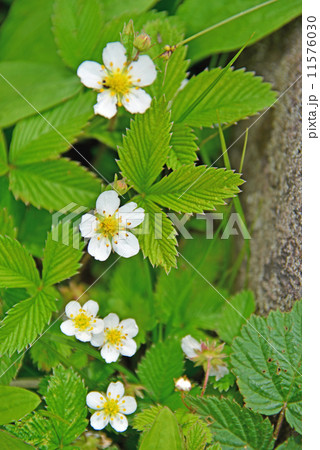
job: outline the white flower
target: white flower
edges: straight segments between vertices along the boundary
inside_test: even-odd
[[[99,333],[103,330],[104,324],[103,320],[96,318],[99,308],[99,304],[91,299],[82,306],[76,301],[72,301],[67,304],[65,308],[65,313],[69,319],[63,322],[60,327],[63,333],[69,336],[75,335],[76,338],[81,341],[86,342],[90,341],[93,335]]]
[[[117,106],[124,106],[130,113],[144,113],[150,106],[151,98],[141,87],[151,85],[154,81],[157,75],[155,65],[149,56],[145,55],[140,56],[137,61],[131,62],[127,60],[125,47],[119,42],[113,42],[108,44],[103,51],[102,57],[104,65],[91,61],[84,61],[77,70],[77,74],[80,78],[82,83],[87,87],[100,90],[97,99],[97,103],[94,107],[95,114],[99,114],[110,119],[117,113]]]
[[[100,430],[106,427],[109,422],[117,432],[124,432],[128,426],[128,421],[125,415],[131,414],[136,410],[137,406],[136,400],[130,396],[124,396],[124,385],[120,382],[112,383],[108,387],[106,395],[94,391],[89,393],[86,398],[87,406],[97,411],[91,416],[90,421],[91,426],[96,430]]]
[[[230,372],[226,366],[222,366],[212,367],[211,365],[209,372],[209,376],[215,376],[217,381],[222,378]]]
[[[128,319],[124,320],[119,323],[119,318],[115,313],[111,313],[103,319],[104,323],[104,332],[92,336],[91,344],[96,347],[101,347],[101,355],[107,363],[116,362],[120,354],[124,356],[130,357],[134,355],[137,349],[136,343],[132,338],[138,334],[139,329],[134,319]]]
[[[188,335],[181,339],[181,345],[182,349],[186,355],[189,359],[192,359],[198,356],[199,352],[201,352],[201,343],[199,342],[190,335]],[[198,353],[195,352],[197,351]]]
[[[98,198],[96,204],[96,214],[87,214],[83,215],[79,228],[83,237],[90,239],[88,246],[88,253],[93,256],[96,260],[105,261],[109,256],[112,249],[121,256],[127,258],[136,255],[139,251],[139,242],[135,235],[127,230],[134,228],[143,222],[145,215],[143,208],[138,208],[136,203],[130,202],[119,208],[120,202],[118,195],[115,191],[104,191]]]
[[[185,376],[178,378],[175,382],[175,388],[180,391],[188,392],[191,390],[192,386],[192,385],[189,379]]]

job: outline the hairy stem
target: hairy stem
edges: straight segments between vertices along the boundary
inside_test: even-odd
[[[285,403],[280,413],[277,421],[276,428],[275,428],[273,436],[275,440],[275,442],[278,438],[281,428],[285,414],[287,404]]]
[[[203,397],[204,393],[205,393],[208,382],[210,369],[211,361],[211,359],[209,359],[207,363],[207,368],[205,373],[205,377],[202,390],[201,393],[201,397]]]

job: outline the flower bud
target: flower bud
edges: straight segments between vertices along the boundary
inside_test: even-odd
[[[151,39],[149,35],[143,32],[135,36],[133,44],[136,49],[140,52],[145,52],[149,50],[151,46]]]
[[[122,32],[122,36],[130,36],[134,34],[134,25],[132,19],[130,19],[128,23],[129,24],[124,24],[124,27]]]
[[[175,386],[176,390],[185,392],[189,392],[191,390],[192,386],[191,382],[190,381],[186,376],[183,376],[175,380]]]
[[[120,195],[124,195],[127,191],[128,190],[128,186],[125,181],[125,178],[120,179],[118,180],[116,176],[115,179],[113,183],[112,184],[113,189]]]

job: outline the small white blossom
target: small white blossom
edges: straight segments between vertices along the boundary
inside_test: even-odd
[[[180,391],[188,392],[191,390],[192,386],[192,385],[189,379],[185,376],[178,378],[175,382],[175,388]]]
[[[136,227],[142,223],[145,216],[144,209],[140,207],[138,208],[136,202],[130,202],[119,208],[120,202],[118,195],[115,191],[104,191],[98,198],[96,204],[96,211],[94,215],[88,213],[83,215],[79,226],[82,237],[90,239],[88,246],[88,253],[97,260],[104,261],[109,257],[112,249],[121,256],[127,258],[136,255],[139,251],[139,242],[135,235],[128,231]]]
[[[99,304],[91,299],[82,306],[76,301],[72,301],[67,304],[65,308],[65,312],[68,318],[69,319],[62,323],[60,327],[62,332],[69,336],[75,336],[79,341],[88,342],[91,340],[92,336],[102,331],[104,326],[103,320],[96,318],[99,308]]]
[[[218,366],[216,367],[210,367],[209,374],[209,376],[215,376],[217,381],[222,378],[230,372],[226,366]]]
[[[94,107],[95,114],[98,114],[110,119],[117,113],[117,106],[124,106],[130,113],[143,113],[150,107],[151,101],[151,97],[141,87],[149,86],[153,83],[157,76],[155,65],[149,56],[145,55],[140,56],[136,61],[131,62],[127,60],[125,47],[119,42],[111,42],[104,48],[102,56],[104,65],[91,61],[85,61],[79,66],[77,73],[81,81],[85,86],[99,91],[97,98],[97,103]]]
[[[181,339],[181,346],[183,351],[189,359],[192,359],[198,356],[198,353],[201,352],[201,343],[199,342],[190,335],[188,335]]]
[[[132,338],[138,334],[139,329],[134,319],[127,319],[119,322],[119,318],[115,313],[111,313],[103,319],[104,323],[104,331],[91,337],[91,344],[96,347],[101,347],[101,355],[107,363],[116,362],[120,355],[130,357],[134,355],[137,349],[137,344]]]
[[[124,396],[125,391],[122,382],[112,383],[108,387],[106,395],[95,391],[88,394],[86,398],[87,407],[97,410],[90,418],[90,423],[93,428],[97,430],[100,430],[104,428],[110,423],[115,430],[119,432],[124,432],[128,426],[128,421],[125,415],[129,415],[136,411],[137,407],[136,399],[130,396]]]

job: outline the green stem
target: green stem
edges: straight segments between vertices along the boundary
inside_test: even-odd
[[[275,442],[278,438],[280,432],[284,417],[286,409],[286,403],[285,403],[279,415],[276,426],[273,436],[275,440]]]

